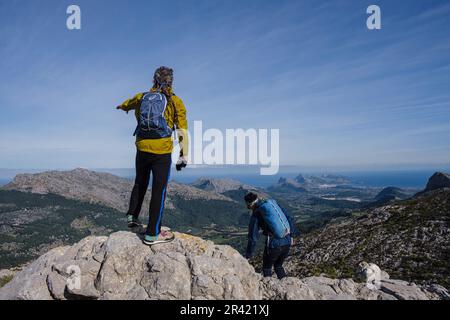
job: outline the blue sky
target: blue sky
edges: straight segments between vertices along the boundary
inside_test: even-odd
[[[190,125],[195,120],[202,120],[205,128],[280,128],[282,164],[324,167],[372,167],[440,165],[450,164],[450,1],[444,1],[321,1],[220,1],[216,0],[164,1],[129,1],[0,0],[0,168],[71,168],[76,167],[107,168],[132,167],[134,158],[133,117],[113,109],[126,98],[150,88],[153,70],[162,64],[175,68],[175,90],[187,106]],[[82,12],[82,31],[69,31],[66,27],[66,7],[71,4],[80,5]],[[366,7],[377,3],[382,9],[382,31],[369,31],[366,27]]]

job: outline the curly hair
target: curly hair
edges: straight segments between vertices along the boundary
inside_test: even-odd
[[[159,89],[165,94],[170,97],[171,93],[173,84],[173,69],[169,68],[170,67],[161,66],[155,71],[154,76],[153,83],[154,81],[153,88],[155,89]]]

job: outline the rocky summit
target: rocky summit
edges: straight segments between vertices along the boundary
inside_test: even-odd
[[[427,184],[425,191],[429,191],[436,190],[442,188],[450,188],[450,174],[445,173],[441,172],[437,172],[430,178]]]
[[[332,279],[324,277],[294,278],[286,278],[280,281],[274,278],[264,278],[255,272],[253,267],[235,250],[228,246],[222,246],[186,234],[176,233],[176,238],[172,243],[150,247],[143,245],[139,235],[128,232],[116,232],[107,237],[87,237],[75,245],[55,248],[42,256],[14,277],[12,281],[0,289],[0,300],[19,300],[128,299],[138,300],[157,299],[185,299],[189,300],[206,299],[286,299],[295,300],[306,299],[310,300],[327,299],[383,299],[387,300],[410,299],[418,299],[423,300],[449,298],[448,292],[444,288],[437,286],[424,287],[403,281],[389,279],[385,273],[376,287],[369,287],[365,281],[359,283],[349,279]]]

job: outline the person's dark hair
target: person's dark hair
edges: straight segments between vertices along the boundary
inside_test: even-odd
[[[256,200],[257,200],[258,196],[255,193],[251,192],[246,195],[245,195],[244,199],[247,204],[251,204],[252,203]]]
[[[154,83],[153,88],[157,89],[160,88],[163,93],[167,95],[169,95],[170,89],[172,88],[173,84],[173,69],[163,66],[157,69],[154,74],[154,80],[153,78]]]

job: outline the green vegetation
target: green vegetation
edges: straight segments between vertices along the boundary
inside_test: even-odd
[[[242,253],[245,249],[247,238],[246,233],[249,220],[249,215],[248,211],[242,203],[228,201],[214,200],[186,200],[178,198],[172,198],[176,209],[166,210],[164,219],[164,223],[172,229],[198,236],[213,241],[218,244],[231,245]]]
[[[212,224],[219,226],[219,228],[239,228],[246,225],[248,222],[248,212],[243,205],[235,202],[216,200],[184,200],[176,198],[172,200],[177,210],[167,210],[165,217],[165,223],[173,227],[199,227],[208,226]]]
[[[0,280],[0,288],[1,288],[11,281],[13,279],[13,275],[6,275],[8,276],[1,277]]]
[[[99,205],[72,200],[56,195],[40,195],[11,191],[0,191],[0,268],[7,268],[20,265],[34,259],[54,247],[74,243],[89,235],[104,235],[122,229],[125,224],[125,216],[116,210]],[[75,228],[70,225],[76,220],[89,221],[88,225]]]

